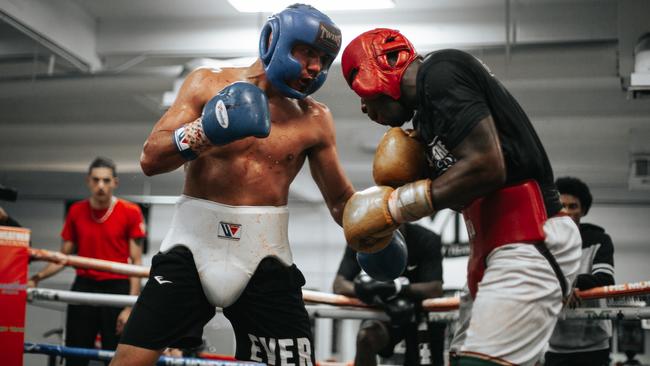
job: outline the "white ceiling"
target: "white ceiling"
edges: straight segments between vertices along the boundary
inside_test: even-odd
[[[10,185],[33,197],[65,196],[75,194],[76,176],[83,173],[90,159],[99,153],[113,157],[128,179],[122,179],[124,194],[178,194],[182,172],[146,180],[139,172],[138,158],[142,143],[162,111],[162,94],[171,89],[189,61],[202,57],[227,59],[255,56],[259,29],[268,14],[239,14],[224,0],[84,0],[32,1],[0,0],[0,94],[0,184]],[[452,0],[436,1],[396,0],[395,10],[328,13],[342,28],[345,43],[364,30],[381,25],[401,29],[422,53],[446,47],[463,48],[484,60],[517,98],[529,114],[551,158],[557,175],[579,175],[592,186],[599,202],[650,204],[650,191],[630,192],[627,187],[630,154],[650,150],[650,98],[631,99],[621,85],[631,70],[633,44],[643,30],[650,31],[650,4],[643,0],[569,0]],[[384,131],[359,112],[358,100],[340,76],[340,66],[335,63],[325,86],[314,96],[329,105],[336,119],[339,153],[346,170],[358,189],[372,184],[370,171],[373,148]],[[292,198],[318,200],[317,190],[306,174],[299,177],[292,190]],[[50,182],[69,182],[56,187],[48,187]]]

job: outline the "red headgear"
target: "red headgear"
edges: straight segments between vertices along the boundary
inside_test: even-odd
[[[408,39],[397,30],[382,28],[378,28],[363,33],[350,42],[343,52],[342,59],[342,70],[345,78],[352,89],[363,98],[372,98],[384,93],[396,100],[401,96],[400,86],[402,77],[408,66],[416,59],[417,55],[413,46]],[[394,64],[389,63],[388,56],[391,52],[397,54]]]

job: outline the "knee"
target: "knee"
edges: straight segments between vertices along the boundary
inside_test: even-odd
[[[372,326],[366,327],[361,328],[358,333],[356,342],[357,344],[357,349],[378,351],[383,347],[386,340],[387,336],[385,332],[381,326],[377,324],[373,324]]]

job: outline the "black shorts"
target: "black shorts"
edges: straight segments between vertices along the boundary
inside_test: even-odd
[[[310,321],[303,302],[301,288],[306,281],[295,265],[287,267],[274,258],[265,258],[259,265],[238,301],[222,310],[233,326],[237,343],[235,357],[240,360],[249,360],[272,364],[287,363],[301,364],[300,358],[309,360],[315,365]],[[209,303],[203,291],[191,252],[186,247],[177,247],[164,254],[159,253],[153,258],[150,277],[135,305],[121,339],[122,343],[150,349],[161,349],[165,347],[189,348],[200,345],[203,327],[215,314],[215,307]]]
[[[545,357],[545,365],[552,366],[561,366],[565,365],[580,366],[605,366],[610,365],[610,349],[591,351],[568,353],[564,353],[546,352]]]

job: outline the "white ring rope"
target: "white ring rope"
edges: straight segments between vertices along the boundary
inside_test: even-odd
[[[121,307],[133,305],[138,297],[131,295],[125,295],[90,293],[48,289],[30,288],[27,293],[29,302],[36,300],[54,301],[86,305],[101,305]],[[560,319],[650,319],[650,307],[606,307],[604,308],[587,308],[565,309],[560,315]],[[380,310],[322,305],[306,305],[309,316],[320,318],[347,319],[365,319],[388,320],[386,314]],[[449,311],[447,312],[428,312],[429,319],[433,321],[452,321],[457,319],[457,311]]]
[[[71,255],[40,249],[30,249],[30,257],[37,260],[43,260],[81,268],[101,270],[113,273],[119,273],[131,276],[148,277],[150,271],[147,267]],[[582,299],[610,298],[615,297],[642,295],[650,294],[650,281],[638,281],[640,282],[618,284],[594,288],[589,290],[577,291],[577,295]],[[340,295],[308,290],[302,290],[304,302],[364,308],[370,308],[358,299]],[[425,310],[441,312],[459,309],[459,297],[445,297],[441,298],[426,299],[422,301],[422,306]]]

